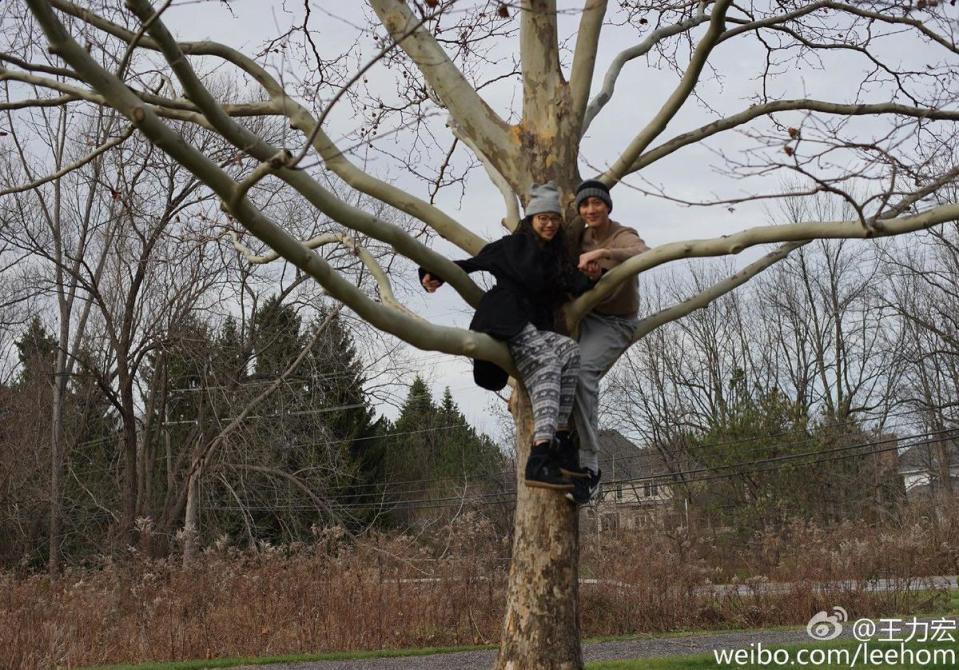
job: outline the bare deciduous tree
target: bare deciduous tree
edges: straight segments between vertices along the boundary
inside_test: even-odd
[[[21,281],[18,292],[7,294],[18,300],[45,295],[55,300],[57,353],[53,369],[50,426],[50,453],[49,572],[56,576],[60,567],[61,523],[64,477],[71,444],[65,420],[68,383],[77,367],[77,354],[84,340],[93,302],[85,299],[85,282],[99,283],[112,245],[95,243],[97,237],[109,238],[114,227],[112,198],[103,196],[106,188],[102,181],[105,159],[102,150],[86,156],[89,145],[115,147],[131,136],[132,127],[113,138],[121,117],[107,110],[94,111],[92,119],[66,106],[40,110],[18,117],[20,122],[28,120],[21,131],[8,108],[6,114],[11,148],[2,182],[18,186],[4,189],[3,217],[6,224],[0,235],[20,256],[21,262],[29,257],[40,259],[40,267],[25,263],[19,270]],[[46,145],[49,155],[35,156],[29,145],[39,142]]]
[[[954,439],[946,439],[959,422],[959,330],[956,318],[959,295],[956,290],[959,273],[959,250],[956,227],[952,225],[923,234],[922,243],[912,248],[893,249],[886,256],[886,265],[892,277],[888,291],[888,305],[901,317],[902,339],[899,351],[904,378],[897,396],[900,402],[911,411],[916,427],[936,436],[935,447],[923,455],[925,465],[945,504],[951,504],[954,488]]]

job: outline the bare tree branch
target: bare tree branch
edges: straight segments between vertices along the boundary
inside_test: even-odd
[[[556,104],[564,85],[560,67],[557,34],[556,0],[523,0],[520,9],[520,57],[523,64],[522,75],[523,103],[523,124],[528,125],[530,120],[547,118]]]
[[[633,336],[633,342],[638,341],[660,326],[679,319],[695,310],[704,308],[714,301],[750,280],[763,271],[788,256],[790,252],[808,243],[808,241],[786,243],[722,281],[717,283],[689,299],[658,312],[641,320]]]
[[[47,98],[27,99],[10,102],[0,103],[0,111],[10,111],[38,107],[59,107],[67,103],[80,99],[79,97],[71,95],[64,95],[54,98]]]
[[[429,224],[442,236],[468,252],[476,254],[486,241],[465,228],[441,210],[393,185],[373,177],[351,163],[321,128],[316,131],[316,121],[304,107],[287,95],[282,86],[271,74],[246,55],[227,46],[211,41],[177,43],[179,48],[185,55],[215,56],[233,64],[254,79],[270,97],[270,102],[249,105],[243,111],[284,115],[289,118],[293,127],[308,136],[315,135],[314,147],[323,159],[327,167],[352,187],[401,210]],[[51,5],[129,43],[137,37],[134,33],[66,0],[51,0]],[[157,110],[162,115],[201,123],[203,119],[176,114],[170,110]],[[150,37],[140,39],[142,47],[162,51],[160,45]],[[231,106],[223,106],[230,113]],[[261,154],[259,160],[267,160]]]
[[[512,152],[506,123],[500,118],[478,94],[432,36],[422,27],[409,31],[416,20],[408,6],[400,0],[371,0],[371,5],[385,28],[417,65],[445,108],[451,113],[459,126],[469,133],[483,153],[491,159],[498,162],[501,155]]]
[[[578,30],[575,50],[569,78],[572,113],[579,122],[573,121],[574,127],[580,127],[580,135],[585,132],[591,118],[586,122],[586,111],[590,93],[601,32],[607,9],[608,0],[585,0]]]
[[[131,0],[131,7],[137,9],[142,20],[149,21],[148,29],[156,45],[161,49],[189,96],[199,108],[211,125],[236,146],[263,160],[261,166],[224,201],[229,211],[235,214],[235,209],[245,198],[246,193],[263,175],[274,172],[297,188],[310,202],[335,219],[374,238],[391,244],[399,251],[420,262],[450,273],[450,282],[469,303],[477,304],[481,293],[472,281],[456,266],[395,226],[345,204],[302,171],[285,168],[290,159],[289,152],[272,147],[260,137],[233,121],[206,89],[193,70],[180,47],[168,32],[162,20],[156,19],[149,6],[140,0]]]
[[[630,259],[605,274],[594,289],[567,305],[567,319],[574,323],[613,292],[621,283],[641,272],[679,258],[705,257],[737,254],[748,247],[767,243],[810,240],[816,238],[830,239],[882,237],[920,230],[959,218],[959,204],[954,203],[933,208],[918,214],[876,221],[876,231],[874,235],[862,226],[860,220],[850,221],[803,223],[756,227],[718,238],[685,241],[665,244]]]
[[[335,298],[344,303],[377,328],[390,333],[420,348],[486,359],[496,363],[505,369],[512,369],[512,363],[505,345],[488,336],[460,329],[426,324],[402,312],[374,302],[354,285],[338,275],[323,259],[305,247],[246,200],[242,200],[233,211],[234,216],[253,234],[316,280]],[[224,201],[231,201],[238,186],[226,173],[199,151],[183,143],[179,135],[169,128],[118,79],[99,65],[65,30],[46,0],[26,0],[47,36],[52,50],[73,66],[82,77],[97,89],[112,106],[125,116],[154,143],[194,174]],[[155,22],[151,28],[155,31],[163,22]]]
[[[44,184],[60,178],[92,161],[102,154],[126,141],[133,133],[135,128],[131,125],[118,137],[103,144],[88,155],[69,164],[49,175],[26,184],[14,187],[0,191],[0,196],[8,195],[34,189]]]
[[[947,40],[940,34],[928,28],[925,22],[907,15],[899,16],[892,11],[884,12],[872,11],[849,3],[827,2],[825,6],[836,10],[890,24],[906,25],[912,27],[930,40],[937,43],[953,53],[959,53],[955,40]]]
[[[645,55],[657,44],[668,37],[686,32],[710,19],[705,13],[706,3],[700,3],[693,16],[683,21],[656,29],[644,40],[639,44],[622,51],[614,58],[604,77],[602,88],[591,100],[585,113],[581,133],[585,133],[595,118],[612,97],[618,79],[625,64],[634,59]]]
[[[600,178],[610,186],[629,172],[631,166],[646,148],[664,129],[692,93],[709,56],[725,29],[725,14],[733,0],[718,0],[713,6],[707,30],[694,51],[684,74],[676,88],[661,108],[645,127],[630,143],[622,154]]]
[[[912,118],[959,121],[959,111],[915,107],[893,103],[857,104],[836,103],[807,99],[795,99],[774,101],[749,107],[748,109],[680,135],[640,155],[626,173],[631,173],[641,169],[685,146],[698,142],[720,132],[734,128],[759,117],[782,111],[803,110],[843,116],[878,115],[899,115]]]
[[[452,118],[447,123],[456,137],[470,148],[480,161],[492,183],[497,187],[503,198],[506,211],[506,215],[502,222],[506,229],[512,231],[518,224],[521,218],[518,199],[509,182],[498,170],[496,166],[486,157],[468,135],[460,130]]]
[[[385,271],[371,254],[351,237],[337,233],[327,233],[312,238],[302,243],[308,249],[315,249],[330,244],[340,244],[353,254],[359,257],[370,273],[377,285],[381,300],[392,307],[406,312],[415,318],[421,318],[398,301],[394,295],[391,283]],[[246,261],[252,264],[267,264],[280,258],[279,254],[275,252],[263,255],[256,255],[245,245],[241,241],[234,231],[228,231],[234,247]]]

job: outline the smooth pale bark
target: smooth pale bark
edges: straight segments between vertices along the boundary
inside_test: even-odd
[[[503,226],[510,231],[514,231],[522,217],[520,211],[518,197],[509,181],[499,172],[495,164],[483,154],[469,136],[460,130],[451,116],[448,122],[448,126],[455,136],[468,147],[481,162],[490,180],[497,188],[503,197],[506,214],[502,221]]]
[[[516,385],[510,406],[517,426],[517,496],[513,550],[509,576],[507,605],[495,670],[514,670],[538,668],[561,670],[578,670],[583,667],[579,626],[578,578],[579,540],[577,508],[559,492],[528,487],[524,484],[523,467],[528,456],[532,434],[532,410],[528,395],[522,385]]]
[[[577,33],[576,45],[569,78],[573,112],[574,116],[573,125],[581,135],[585,127],[583,119],[586,112],[602,27],[607,8],[607,0],[586,0]]]
[[[521,4],[520,25],[520,46],[523,87],[523,113],[521,121],[514,129],[513,138],[519,145],[508,157],[508,164],[501,166],[499,171],[507,178],[521,197],[525,197],[533,183],[553,182],[569,194],[578,181],[579,126],[569,85],[564,80],[559,62],[557,39],[556,0],[526,0]]]
[[[522,64],[523,94],[523,119],[545,118],[548,111],[555,104],[557,93],[565,86],[560,68],[558,47],[556,5],[555,0],[525,0],[520,7],[520,55]]]
[[[679,135],[641,154],[626,172],[636,172],[686,146],[698,143],[711,136],[737,127],[757,118],[779,112],[802,110],[842,116],[887,115],[909,118],[955,121],[959,120],[959,111],[925,108],[894,103],[856,104],[835,103],[811,99],[795,99],[791,100],[780,100],[754,105],[743,111],[714,121],[697,129]]]
[[[103,144],[95,150],[83,158],[61,168],[47,176],[26,184],[4,190],[0,190],[0,196],[14,194],[34,189],[44,184],[57,179],[73,171],[94,160],[100,155],[121,144],[131,136],[134,130],[133,126],[130,126],[118,137]]]
[[[786,257],[794,250],[809,243],[805,241],[788,243],[771,252],[727,278],[702,291],[698,294],[686,300],[647,317],[640,321],[633,336],[633,341],[638,341],[662,325],[681,318],[697,309],[703,309],[720,297],[725,295]]]
[[[245,228],[328,290],[331,296],[343,302],[376,328],[394,334],[419,348],[482,358],[495,362],[505,369],[512,369],[512,364],[505,346],[488,336],[460,329],[434,325],[378,303],[333,270],[326,261],[303,245],[246,200],[242,199],[231,206],[231,212]],[[233,202],[239,186],[228,174],[206,156],[184,141],[180,135],[169,127],[122,82],[95,62],[83,48],[72,38],[43,0],[28,0],[29,5],[45,31],[53,49],[76,69],[90,85],[108,100],[110,105],[125,116],[158,147],[191,172],[225,202]]]
[[[928,228],[949,221],[959,219],[959,204],[951,203],[912,215],[874,221],[874,230],[868,230],[858,221],[840,221],[790,224],[778,226],[760,226],[717,238],[668,243],[629,259],[604,275],[593,290],[576,299],[567,309],[567,321],[577,324],[580,318],[608,296],[623,282],[639,273],[676,259],[737,254],[749,247],[767,243],[802,241],[819,238],[823,239],[868,238],[898,235]]]

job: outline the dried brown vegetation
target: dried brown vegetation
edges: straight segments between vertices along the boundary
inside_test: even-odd
[[[134,555],[127,562],[107,561],[96,567],[69,570],[56,582],[43,575],[0,574],[0,668],[74,667],[115,662],[492,643],[498,636],[507,575],[508,541],[482,517],[466,515],[430,537],[395,534],[351,538],[336,530],[321,531],[313,543],[240,552],[221,546],[212,548],[187,569],[176,559],[146,560]],[[803,623],[816,611],[840,604],[856,617],[911,612],[942,605],[944,594],[908,591],[925,575],[957,572],[955,547],[959,545],[959,514],[947,519],[917,518],[898,529],[874,529],[848,524],[825,530],[798,521],[780,532],[759,535],[746,547],[727,546],[718,538],[655,530],[584,537],[583,632],[591,636],[716,627],[752,627]],[[866,590],[870,579],[900,578],[899,588],[875,593]]]

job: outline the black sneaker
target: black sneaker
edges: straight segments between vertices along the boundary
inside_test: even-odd
[[[566,498],[577,505],[586,505],[590,503],[597,494],[601,477],[601,471],[594,472],[587,468],[582,468],[587,472],[585,476],[573,480],[574,487],[573,490],[565,494]]]
[[[587,468],[579,466],[579,451],[569,431],[558,431],[555,435],[553,444],[561,473],[570,478],[584,478],[588,477],[590,472]]]
[[[540,444],[532,447],[525,469],[525,484],[530,487],[543,488],[561,491],[572,492],[574,488],[573,483],[562,474],[553,452],[548,444]]]

